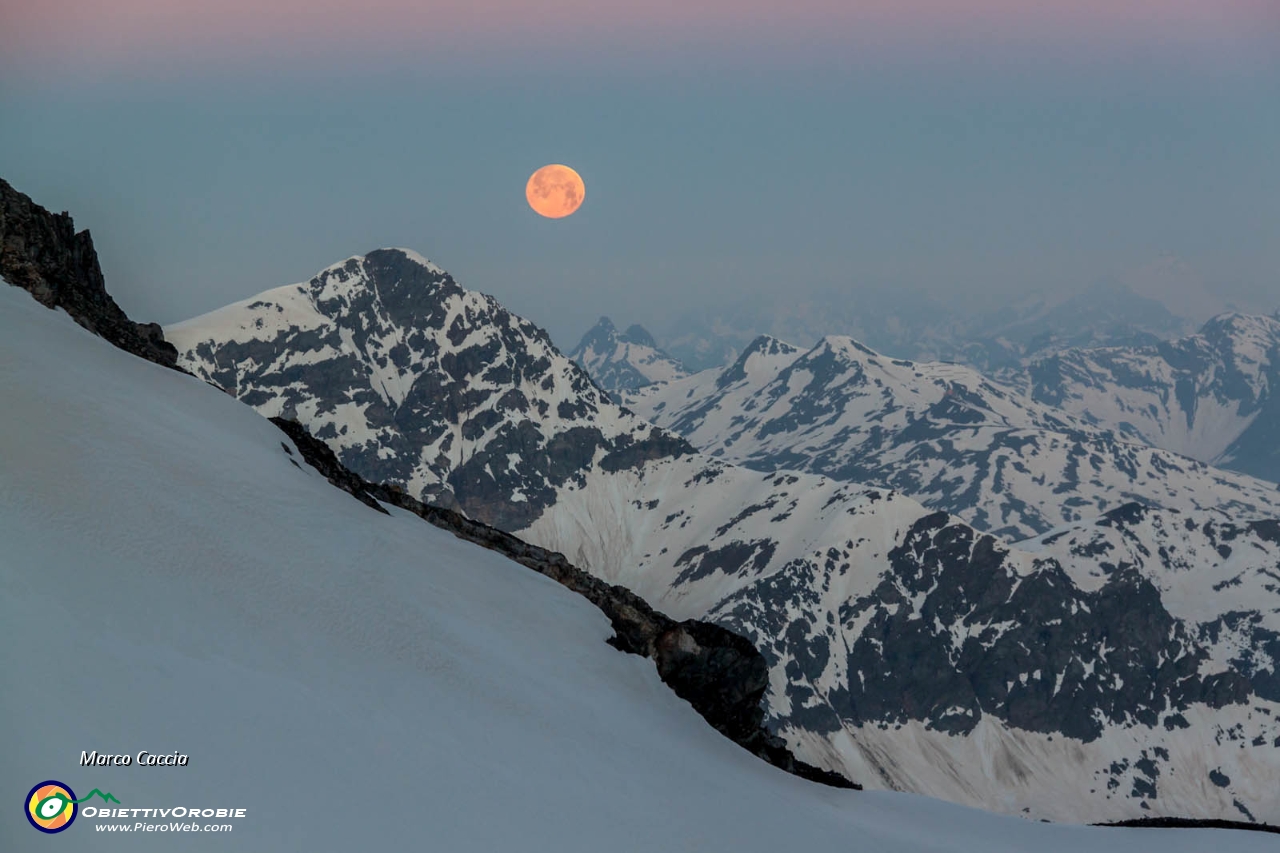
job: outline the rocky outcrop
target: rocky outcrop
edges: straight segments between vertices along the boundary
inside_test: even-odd
[[[660,678],[724,735],[775,766],[806,779],[835,787],[861,789],[842,776],[797,760],[781,738],[765,729],[762,700],[768,685],[768,663],[747,639],[716,625],[696,620],[679,622],[653,609],[639,596],[621,586],[609,584],[570,564],[564,555],[535,546],[491,526],[470,519],[450,509],[427,505],[397,487],[369,483],[343,466],[328,445],[314,437],[298,422],[282,418],[270,419],[295,443],[306,461],[332,483],[378,511],[386,513],[380,502],[403,508],[465,540],[497,552],[552,579],[589,600],[608,617],[616,634],[608,641],[618,649],[654,659]]]
[[[38,302],[52,309],[62,308],[80,325],[124,350],[167,367],[176,367],[177,350],[165,340],[160,325],[133,323],[107,292],[92,239],[88,231],[75,232],[72,217],[68,213],[52,214],[0,178],[0,275],[11,284],[29,291]]]
[[[901,723],[922,718],[937,730],[970,733],[985,714],[993,714],[1019,729],[1093,742],[1110,726],[1138,723],[1155,729],[1166,714],[1184,711],[1197,702],[1214,709],[1247,702],[1251,694],[1249,679],[1236,669],[1201,676],[1211,657],[1186,626],[1163,608],[1159,589],[1134,566],[1118,567],[1096,591],[1080,589],[1059,565],[1045,560],[1025,575],[1017,571],[998,542],[938,513],[916,521],[889,557],[893,568],[870,595],[849,608],[849,619],[869,619],[869,626],[849,648],[848,667],[859,674],[832,702],[848,718]],[[959,638],[952,632],[955,625],[975,627]]]
[[[1239,821],[1214,819],[1191,819],[1162,817],[1164,818],[1146,818],[1099,824],[1099,826],[1141,828],[1181,829],[1231,829],[1280,834],[1280,826]]]

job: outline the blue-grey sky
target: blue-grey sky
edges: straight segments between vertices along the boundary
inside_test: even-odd
[[[13,66],[0,88],[0,175],[47,207],[68,211],[93,232],[111,290],[135,318],[172,322],[310,275],[337,259],[389,244],[412,247],[449,269],[466,286],[492,293],[570,346],[600,313],[661,328],[674,312],[764,293],[899,288],[970,306],[1028,294],[1062,294],[1128,275],[1172,254],[1215,296],[1251,309],[1280,306],[1280,50],[1186,56],[1158,47],[1040,58],[1033,51],[861,60],[836,43],[783,61],[728,59],[691,48],[663,62],[586,54],[554,63],[397,54],[381,63],[368,50],[274,57],[256,54],[236,63],[185,62],[179,51],[124,67],[87,65],[74,73]],[[582,174],[588,189],[582,210],[565,220],[540,220],[522,200],[527,175],[549,161],[569,164]]]

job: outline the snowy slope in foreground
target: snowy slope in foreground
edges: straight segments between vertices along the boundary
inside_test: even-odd
[[[608,624],[592,607],[543,577],[404,515],[380,516],[292,463],[274,427],[231,399],[197,382],[123,354],[9,287],[0,287],[0,622],[5,678],[0,697],[0,725],[13,732],[37,726],[50,737],[11,737],[0,782],[0,799],[13,804],[37,781],[55,777],[79,789],[112,791],[126,806],[210,805],[248,808],[232,835],[184,835],[183,850],[533,850],[793,850],[859,847],[900,851],[979,850],[1264,851],[1274,844],[1270,836],[1241,832],[1118,830],[1044,825],[984,814],[911,795],[837,792],[772,769],[719,736],[659,682],[650,662],[607,647]],[[56,840],[61,851],[174,850],[176,839],[161,833],[107,835],[84,816]],[[187,768],[79,768],[80,750],[182,752],[191,756]],[[0,822],[0,850],[29,850],[44,842],[23,822]]]

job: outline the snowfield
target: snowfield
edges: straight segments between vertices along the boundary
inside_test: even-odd
[[[227,834],[103,833],[84,815],[52,844],[8,811],[0,827],[0,850],[251,851],[740,850],[868,849],[900,851],[1271,850],[1274,836],[1246,832],[1100,829],[1036,824],[902,794],[840,792],[778,772],[721,737],[660,683],[650,661],[617,652],[602,641],[611,633],[601,613],[547,579],[397,511],[389,519],[360,504],[305,467],[282,434],[247,407],[202,383],[120,352],[14,288],[0,287],[0,631],[3,667],[0,722],[11,734],[0,770],[0,798],[13,807],[36,781],[59,778],[82,795],[94,787],[113,793],[125,807],[213,806],[247,809]],[[191,761],[183,768],[79,767],[79,753],[181,750]]]

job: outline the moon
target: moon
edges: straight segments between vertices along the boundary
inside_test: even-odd
[[[557,219],[566,217],[575,212],[581,205],[585,196],[585,186],[583,180],[575,170],[567,166],[559,164],[549,164],[540,168],[531,175],[526,186],[526,198],[531,208],[542,217]]]

